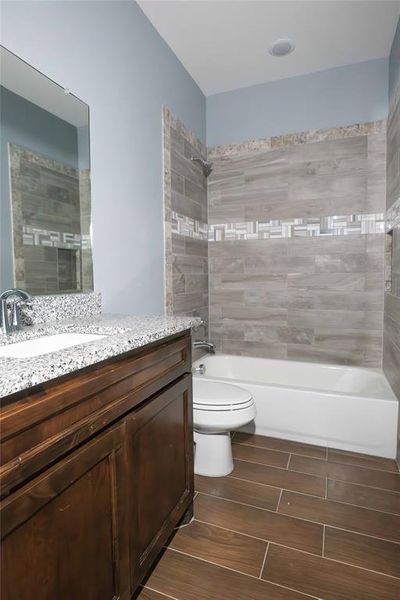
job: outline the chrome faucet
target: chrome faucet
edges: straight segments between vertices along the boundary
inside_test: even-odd
[[[3,334],[8,335],[14,332],[22,329],[19,310],[19,305],[23,302],[31,300],[32,296],[24,290],[16,288],[4,291],[0,296],[0,329]],[[9,302],[9,299],[14,297],[19,299]]]
[[[193,347],[196,348],[206,348],[211,354],[215,354],[216,351],[216,347],[214,343],[206,341],[201,340],[193,342]]]

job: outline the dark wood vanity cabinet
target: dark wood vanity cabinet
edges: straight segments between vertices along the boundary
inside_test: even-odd
[[[1,503],[1,600],[113,600],[130,598],[149,569],[163,546],[184,514],[190,512],[193,498],[193,452],[190,335],[186,333],[76,375],[66,380],[49,384],[5,405],[0,416],[2,456],[0,475],[3,499]],[[60,387],[64,386],[64,405],[59,396]],[[46,404],[54,401],[52,412]],[[96,409],[88,412],[87,403]]]
[[[129,478],[132,489],[131,496],[134,500],[135,510],[130,513],[132,538],[131,545],[133,551],[131,572],[134,588],[140,582],[170,535],[174,527],[193,499],[193,447],[191,385],[191,376],[187,375],[127,419],[129,457],[128,464],[130,469]]]
[[[53,599],[62,600],[82,599],[93,600],[129,597],[127,585],[129,546],[127,534],[126,470],[124,444],[124,424],[103,433],[4,500],[1,511],[2,527],[2,557],[1,598],[13,600]]]

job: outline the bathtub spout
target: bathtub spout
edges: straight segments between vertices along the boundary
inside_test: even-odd
[[[210,354],[215,354],[216,350],[216,347],[214,343],[206,341],[201,340],[193,342],[193,347],[196,348],[204,348],[208,350]]]

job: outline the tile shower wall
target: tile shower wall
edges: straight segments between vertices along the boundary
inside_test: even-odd
[[[384,121],[328,130],[312,131],[241,144],[209,148],[209,157],[214,163],[214,170],[208,180],[209,223],[210,335],[220,350],[232,353],[296,360],[318,361],[379,367],[382,362],[383,284],[386,134]]]
[[[164,218],[165,240],[165,302],[167,315],[198,315],[208,322],[208,290],[207,189],[206,179],[199,165],[191,161],[191,156],[206,158],[206,148],[193,134],[186,129],[180,121],[173,118],[169,110],[165,108],[163,112],[163,154],[164,176]],[[208,334],[202,327],[196,336],[201,339]]]
[[[93,289],[91,250],[89,231],[90,223],[90,182],[87,172],[83,172],[85,183],[80,182],[81,172],[70,166],[14,144],[9,144],[10,166],[10,182],[13,216],[15,279],[16,286],[27,289],[33,294],[45,294]],[[82,275],[81,253],[84,249],[87,257],[83,279]],[[80,205],[80,186],[88,191],[84,196],[86,207]],[[86,215],[86,221],[80,219]]]
[[[388,119],[387,134],[387,225],[391,232],[391,271],[385,294],[384,319],[383,354],[383,369],[396,395],[400,400],[400,87],[392,100]],[[400,461],[400,434],[399,432],[398,458]]]

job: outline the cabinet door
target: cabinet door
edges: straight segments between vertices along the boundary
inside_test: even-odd
[[[129,546],[126,524],[126,491],[122,488],[125,484],[126,453],[123,444],[124,424],[103,433],[7,498],[1,504],[2,547],[1,556],[1,599],[9,600],[109,600],[129,597]]]
[[[177,523],[191,504],[193,499],[193,433],[192,392],[191,375],[187,375],[133,413],[128,421],[128,443],[129,453],[128,468],[130,473],[132,498],[134,503],[131,530],[133,534],[131,541],[132,571],[133,589],[136,587],[169,537]]]

